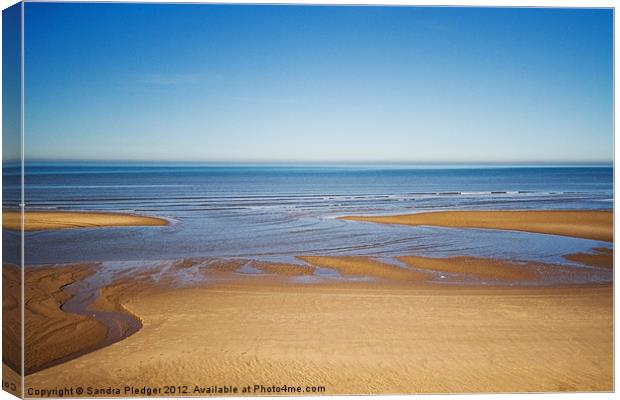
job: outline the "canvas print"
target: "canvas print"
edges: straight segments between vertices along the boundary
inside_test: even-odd
[[[613,392],[613,9],[463,7],[24,2],[3,10],[3,390],[22,397],[226,396],[542,392]]]

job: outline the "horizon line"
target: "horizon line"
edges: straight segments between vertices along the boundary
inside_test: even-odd
[[[170,164],[203,165],[297,165],[317,165],[360,166],[473,166],[477,165],[518,166],[614,166],[614,160],[588,160],[574,161],[568,160],[546,161],[434,161],[408,161],[404,160],[394,161],[377,161],[361,160],[357,161],[311,160],[235,160],[218,161],[198,160],[159,160],[91,159],[32,159],[23,161],[24,164],[129,164],[137,165]],[[15,160],[7,161],[3,160],[3,165],[21,164],[22,160]]]

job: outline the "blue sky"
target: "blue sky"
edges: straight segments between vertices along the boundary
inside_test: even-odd
[[[612,10],[600,9],[544,9],[192,5],[25,3],[25,119],[26,155],[29,160],[191,161],[218,162],[371,162],[386,163],[473,162],[610,162],[613,156],[612,94]]]
[[[18,3],[4,10],[2,14],[2,57],[3,61],[2,76],[3,80],[2,91],[2,151],[3,161],[11,163],[21,158],[21,138],[20,133],[21,113],[21,4]]]

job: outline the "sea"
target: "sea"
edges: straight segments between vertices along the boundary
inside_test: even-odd
[[[25,167],[25,209],[40,210],[78,210],[123,212],[163,217],[171,222],[166,227],[122,227],[30,232],[25,234],[25,265],[80,262],[168,260],[195,257],[243,258],[295,263],[297,255],[359,255],[388,258],[404,255],[439,257],[462,255],[503,258],[520,261],[567,262],[562,256],[572,252],[588,251],[594,247],[611,247],[610,243],[551,235],[479,229],[399,226],[340,220],[339,216],[413,213],[446,210],[613,210],[613,168],[608,166],[457,166],[229,165],[168,165],[32,163]],[[3,207],[13,209],[19,202],[19,168],[4,168]],[[3,241],[7,257],[20,253],[14,248],[17,234],[5,231]]]

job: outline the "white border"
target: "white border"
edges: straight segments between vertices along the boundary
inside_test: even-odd
[[[578,8],[584,7],[593,8],[616,8],[616,2],[607,0],[592,0],[588,1],[578,0],[523,0],[519,1],[497,0],[446,0],[442,1],[424,0],[327,0],[314,0],[310,1],[290,0],[278,2],[271,0],[235,0],[203,1],[169,0],[164,1],[148,0],[130,1],[120,0],[109,2],[122,3],[181,3],[204,4],[275,4],[360,5],[415,6],[461,6],[484,7],[545,7]],[[620,397],[617,393],[558,393],[556,394],[482,394],[460,395],[420,395],[364,396],[363,398],[373,398],[387,400],[417,399],[422,400],[466,399],[484,398],[502,400],[534,399],[540,396],[546,399],[606,399]],[[21,125],[22,131],[24,126],[24,109],[23,42],[24,26],[22,21],[22,94]],[[619,35],[615,27],[615,14],[614,17],[614,77],[618,72],[618,65],[616,61],[616,51]],[[620,314],[614,288],[614,322]],[[3,10],[17,2],[10,0],[0,0],[0,5]],[[614,210],[618,201],[615,195],[615,189],[619,179],[614,170]],[[0,400],[7,400],[16,398],[5,392],[0,390]],[[298,399],[300,397],[263,397],[262,399]],[[95,0],[62,0],[66,2],[99,2]],[[350,399],[352,396],[330,396],[329,399]],[[325,399],[325,396],[303,396],[307,399]],[[620,363],[615,356],[614,372],[618,371]],[[614,100],[614,138],[615,140],[615,116],[618,110]],[[614,99],[618,94],[618,89],[614,80]],[[24,136],[22,134],[22,169],[23,165]],[[619,255],[616,251],[614,262],[618,266]],[[618,143],[614,140],[614,155],[619,147]],[[29,2],[35,2],[40,0],[25,0]],[[616,337],[614,328],[614,349]],[[22,183],[22,203],[24,202]],[[0,125],[3,118],[0,112]],[[23,239],[22,241],[22,260],[23,258]],[[3,179],[0,175],[0,186]],[[0,44],[2,34],[0,28]],[[0,54],[0,70],[1,68],[1,52]],[[244,399],[239,397],[235,399]]]

